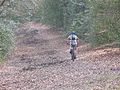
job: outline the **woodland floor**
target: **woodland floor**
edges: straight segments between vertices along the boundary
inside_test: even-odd
[[[21,26],[20,27],[19,29],[15,31],[15,45],[13,51],[11,51],[4,65],[1,66],[0,71],[0,90],[120,90],[120,49],[118,48],[107,47],[102,49],[91,49],[88,44],[83,44],[81,43],[77,51],[77,58],[74,62],[70,59],[69,50],[69,46],[66,45],[65,37],[62,35],[61,31],[57,31],[47,26],[41,24],[30,22],[32,23],[27,23]]]

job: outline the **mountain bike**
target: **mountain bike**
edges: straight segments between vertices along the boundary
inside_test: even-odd
[[[73,62],[76,58],[75,49],[76,51],[76,47],[77,46],[73,45],[72,44],[70,52],[71,56],[71,60],[73,60]]]

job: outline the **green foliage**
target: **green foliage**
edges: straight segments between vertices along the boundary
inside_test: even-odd
[[[39,9],[37,13],[40,17],[40,21],[45,22],[43,23],[49,24],[53,26],[61,27],[65,30],[63,31],[67,32],[67,33],[74,30],[74,31],[78,32],[79,35],[81,39],[91,43],[92,45],[97,46],[103,44],[115,42],[120,42],[120,32],[119,28],[120,19],[119,21],[120,15],[120,1],[118,0],[49,0],[51,1],[46,0],[42,0],[42,4]]]
[[[65,15],[64,18],[65,16],[64,22],[65,20],[64,26],[65,28],[64,29],[68,32],[72,31],[76,31],[81,39],[86,41],[88,40],[88,36],[87,34],[89,33],[90,27],[89,22],[90,24],[90,15],[88,6],[86,1],[84,0],[72,0],[70,1],[68,0],[68,2],[65,6],[67,7],[65,7],[66,9],[64,11]]]
[[[14,38],[12,37],[13,35],[12,31],[16,29],[18,25],[22,22],[30,21],[31,19],[31,18],[36,11],[37,8],[38,10],[37,6],[38,7],[40,2],[42,1],[40,0],[2,0],[0,3],[3,1],[4,1],[0,6],[0,61],[3,60],[6,55],[10,49],[11,45],[13,45]]]
[[[61,6],[61,1],[59,0],[43,0],[41,3],[40,8],[39,6],[39,10],[38,10],[36,15],[38,16],[36,17],[41,17],[39,18],[42,23],[47,24],[58,27],[62,27],[63,25],[63,10]]]
[[[67,33],[74,30],[74,31],[78,32],[80,36],[82,39],[86,39],[87,37],[86,33],[88,33],[89,29],[89,20],[90,22],[89,13],[89,8],[87,6],[86,1],[82,0],[74,0],[76,1],[72,0],[49,0],[51,1],[46,0],[42,0],[41,4],[39,8],[39,9],[34,16],[34,17],[38,17],[39,20],[36,20],[53,26],[54,26],[63,28],[66,33]]]
[[[11,44],[12,45],[11,41],[12,43],[11,39],[12,41],[12,36],[10,35],[12,35],[10,30],[8,28],[1,24],[0,29],[0,61],[4,59],[10,48]]]
[[[91,27],[92,27],[91,31],[90,40],[91,38],[90,42],[94,45],[99,45],[109,43],[116,42],[120,42],[120,29],[119,31],[120,22],[119,17],[120,19],[120,8],[119,10],[120,6],[119,5],[120,1],[118,0],[93,0],[95,1],[91,1],[91,7],[92,7],[91,9],[92,15],[91,14],[92,20],[93,21]]]

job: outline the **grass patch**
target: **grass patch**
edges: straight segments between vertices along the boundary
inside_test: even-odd
[[[10,49],[10,48],[12,44],[12,35],[10,30],[8,30],[10,29],[4,26],[0,26],[0,63],[3,63],[4,60],[6,55]]]

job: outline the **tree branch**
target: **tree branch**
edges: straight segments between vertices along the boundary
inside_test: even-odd
[[[2,4],[4,4],[6,0],[4,0],[0,3],[0,7],[4,5]]]

